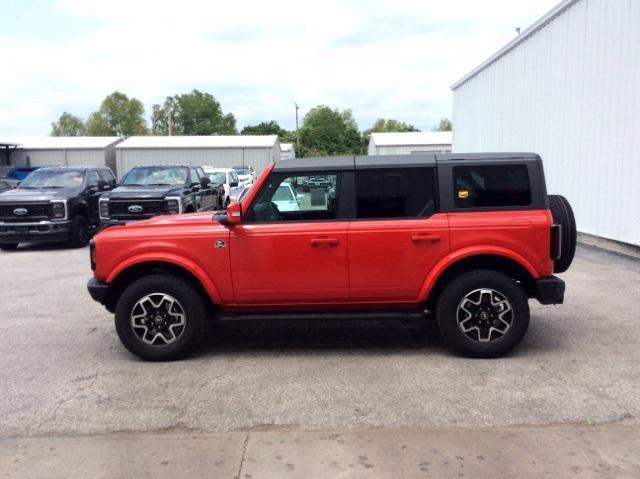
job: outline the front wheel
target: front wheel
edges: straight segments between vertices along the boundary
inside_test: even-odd
[[[503,356],[515,348],[522,340],[528,328],[530,315],[527,297],[517,283],[507,276],[499,272],[490,270],[475,270],[461,275],[450,282],[443,291],[438,301],[436,315],[439,329],[446,343],[456,351],[468,357],[487,358]]]
[[[78,214],[73,218],[71,227],[69,243],[72,247],[77,248],[85,247],[88,243],[90,238],[89,227],[88,219],[82,214]]]
[[[157,274],[144,277],[134,282],[126,288],[117,303],[115,315],[115,324],[118,335],[122,343],[130,352],[143,359],[153,361],[166,361],[179,359],[188,355],[195,347],[202,334],[205,311],[198,292],[186,281],[173,275]]]

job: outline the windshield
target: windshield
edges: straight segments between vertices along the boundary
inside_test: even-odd
[[[165,186],[184,185],[187,179],[187,169],[182,167],[138,167],[133,169],[123,178],[122,185],[127,186]]]
[[[226,174],[223,172],[217,172],[215,173],[207,173],[207,175],[211,181],[212,184],[224,184],[226,181]]]
[[[243,167],[237,166],[232,168],[240,175],[248,175],[250,174],[250,170],[249,167]]]
[[[293,201],[294,199],[290,187],[287,185],[280,185],[272,197],[272,201],[276,202],[277,201]]]
[[[84,173],[80,170],[37,170],[28,175],[24,181],[19,186],[20,189],[51,188],[61,188],[78,187],[82,186],[84,178]]]

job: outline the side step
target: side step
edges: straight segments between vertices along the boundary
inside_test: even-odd
[[[238,312],[223,312],[218,317],[219,320],[284,320],[288,321],[293,320],[361,320],[366,319],[381,320],[385,319],[392,320],[415,320],[424,319],[426,316],[425,312],[420,310],[387,310],[381,311],[374,310],[370,311],[320,311],[310,312],[306,311],[288,312],[258,312],[254,313]]]

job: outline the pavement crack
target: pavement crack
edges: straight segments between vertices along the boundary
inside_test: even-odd
[[[235,475],[235,479],[240,479],[244,462],[249,439],[249,433],[247,433],[244,440],[242,453],[240,462],[237,474]]]

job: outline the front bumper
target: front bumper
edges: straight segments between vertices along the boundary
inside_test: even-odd
[[[94,277],[92,277],[88,282],[87,287],[90,294],[93,300],[100,303],[100,304],[104,304],[105,299],[107,295],[110,286],[106,283],[101,281]]]
[[[70,235],[71,221],[42,221],[38,222],[12,223],[0,222],[0,243],[14,243],[27,242],[31,243],[38,242],[46,242],[67,241]]]
[[[565,282],[561,279],[555,276],[551,276],[549,277],[541,278],[535,281],[536,294],[536,298],[542,305],[555,304],[562,304],[564,300],[565,286]]]

